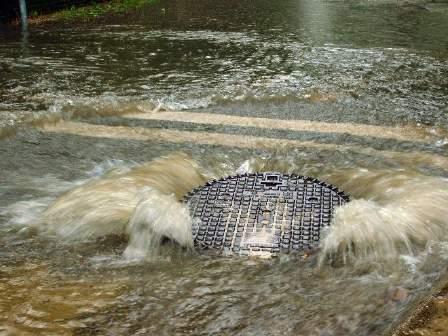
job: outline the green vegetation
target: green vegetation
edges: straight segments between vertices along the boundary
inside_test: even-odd
[[[108,15],[121,14],[127,13],[141,8],[148,5],[154,4],[158,0],[112,0],[105,3],[101,3],[80,7],[71,6],[71,8],[63,10],[41,17],[34,17],[34,21],[68,21],[77,20],[84,21]]]

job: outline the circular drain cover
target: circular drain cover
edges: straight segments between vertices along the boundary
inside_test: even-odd
[[[294,251],[305,251],[317,247],[320,237],[320,233],[322,228],[330,225],[334,207],[342,205],[349,201],[349,197],[335,187],[313,178],[294,175],[285,175],[277,173],[256,173],[228,177],[223,179],[210,181],[204,186],[195,189],[185,196],[184,201],[188,204],[193,221],[192,229],[195,246],[204,249],[216,250],[224,254],[255,255],[266,257],[275,256],[281,253],[288,253]]]

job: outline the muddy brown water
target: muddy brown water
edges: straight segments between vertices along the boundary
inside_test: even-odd
[[[406,5],[353,1],[183,1],[164,1],[138,15],[78,26],[59,25],[31,27],[28,37],[6,29],[0,32],[0,118],[3,136],[16,130],[16,135],[0,139],[0,334],[11,335],[378,335],[388,334],[417,304],[435,290],[446,271],[448,255],[448,153],[448,7],[442,4]],[[188,225],[176,197],[206,179],[243,171],[275,171],[313,176],[335,184],[353,196],[353,203],[339,212],[318,253],[306,257],[284,256],[271,260],[210,257],[179,246],[189,244]],[[145,244],[160,236],[162,226],[177,243]],[[47,117],[33,127],[22,127],[21,121]],[[442,316],[434,330],[446,324]]]

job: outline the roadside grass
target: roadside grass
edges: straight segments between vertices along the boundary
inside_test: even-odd
[[[30,22],[32,23],[51,22],[88,21],[108,15],[118,15],[123,14],[137,10],[148,5],[154,4],[159,0],[111,0],[109,1],[90,5],[79,7],[72,6],[71,8],[61,10],[50,14],[40,15],[37,12],[31,13]]]

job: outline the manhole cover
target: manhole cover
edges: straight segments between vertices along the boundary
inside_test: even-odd
[[[210,181],[204,186],[195,189],[185,196],[184,201],[188,204],[193,221],[193,235],[195,246],[202,249],[214,250],[224,254],[271,256],[294,251],[304,251],[312,249],[318,245],[322,228],[330,225],[334,208],[349,202],[349,197],[335,187],[313,178],[295,175],[285,175],[277,173],[255,173],[228,177],[223,179]]]

